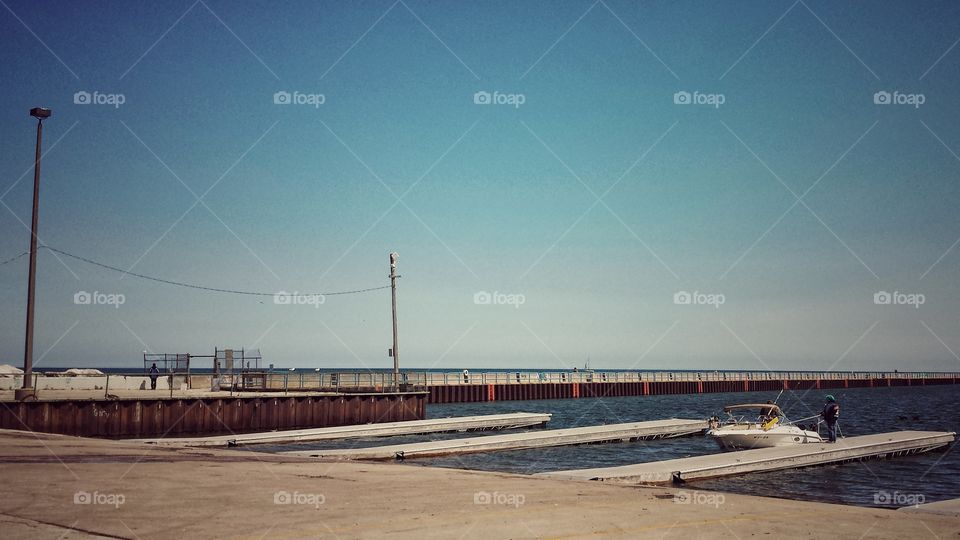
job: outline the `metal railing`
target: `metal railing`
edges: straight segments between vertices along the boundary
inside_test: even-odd
[[[960,379],[960,372],[900,372],[772,371],[768,372],[752,371],[572,371],[472,371],[454,370],[438,371],[410,370],[400,373],[400,388],[407,390],[421,390],[431,386],[548,384],[594,383],[737,382],[749,381],[880,380]],[[244,371],[229,377],[220,374],[220,388],[251,391],[285,391],[314,390],[368,392],[390,391],[396,387],[393,373],[388,371],[353,370],[319,371]],[[111,373],[106,375],[77,377],[78,382],[103,377],[104,383],[90,383],[85,386],[110,388],[129,377],[135,381],[146,378],[145,372]],[[176,374],[176,386],[183,382],[195,389],[210,388],[214,375],[194,373],[189,376]],[[9,380],[18,385],[22,376],[15,376]],[[159,378],[163,381],[169,378],[170,373],[162,373]],[[70,379],[55,377],[52,381],[65,381]],[[35,372],[37,379],[46,377]]]
[[[401,371],[401,384],[418,387],[435,386],[537,384],[676,382],[713,382],[722,381],[733,382],[775,380],[813,381],[817,380],[922,379],[949,379],[960,378],[960,372],[809,372],[777,371],[767,372],[745,371],[739,372],[723,371],[701,372],[679,371],[524,371],[508,372],[500,371],[451,371]],[[360,370],[352,371],[345,370],[332,372],[275,372],[265,374],[265,385],[266,389],[347,388],[366,388],[378,390],[394,386],[394,377],[392,373]]]
[[[364,389],[375,392],[393,389],[396,385],[393,373],[384,372],[361,371],[316,372],[273,372],[264,374],[264,389],[271,390],[285,390],[314,389],[329,390],[352,389]],[[427,384],[426,379],[419,374],[401,372],[400,385],[404,388],[422,388]]]

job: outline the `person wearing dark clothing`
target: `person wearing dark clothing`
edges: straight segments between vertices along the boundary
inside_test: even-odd
[[[827,395],[826,398],[827,401],[820,416],[824,421],[827,427],[828,437],[830,443],[835,443],[837,439],[837,422],[840,412],[840,408],[836,401],[835,397],[831,395]]]
[[[762,421],[766,422],[777,416],[776,414],[777,408],[772,400],[769,400],[765,403],[770,406],[760,408],[760,413]]]
[[[149,370],[149,375],[151,383],[151,389],[156,390],[157,379],[161,371],[157,367],[155,362]]]

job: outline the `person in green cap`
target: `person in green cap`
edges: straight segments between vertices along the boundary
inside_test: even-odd
[[[827,427],[828,437],[829,442],[835,443],[837,439],[837,422],[840,412],[840,408],[833,395],[826,395],[826,403],[820,416],[824,421]]]

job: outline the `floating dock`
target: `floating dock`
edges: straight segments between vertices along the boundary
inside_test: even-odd
[[[925,452],[949,445],[955,440],[955,432],[902,431],[844,438],[835,443],[811,443],[791,446],[755,449],[615,467],[559,471],[539,474],[539,476],[580,480],[595,480],[642,484],[666,484],[694,480],[739,475],[754,472],[781,470],[875,458],[881,458]]]
[[[506,414],[458,417],[344,426],[310,429],[276,431],[223,436],[201,437],[137,439],[133,442],[174,446],[236,446],[260,444],[284,444],[288,443],[418,434],[513,429],[538,426],[544,426],[551,418],[552,414],[528,413],[510,413]]]
[[[662,420],[572,428],[425,442],[364,448],[299,451],[284,452],[284,454],[338,459],[384,460],[428,457],[508,450],[517,450],[593,443],[614,442],[678,437],[701,433],[708,427],[705,420],[667,419]]]

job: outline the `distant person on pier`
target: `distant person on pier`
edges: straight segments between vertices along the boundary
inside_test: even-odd
[[[149,371],[149,375],[151,382],[151,390],[156,390],[157,379],[160,373],[160,371],[157,367],[155,363],[153,363]]]
[[[827,403],[826,403],[820,416],[824,421],[827,427],[829,442],[835,443],[837,439],[837,421],[840,414],[840,408],[833,395],[827,395],[826,398]]]

